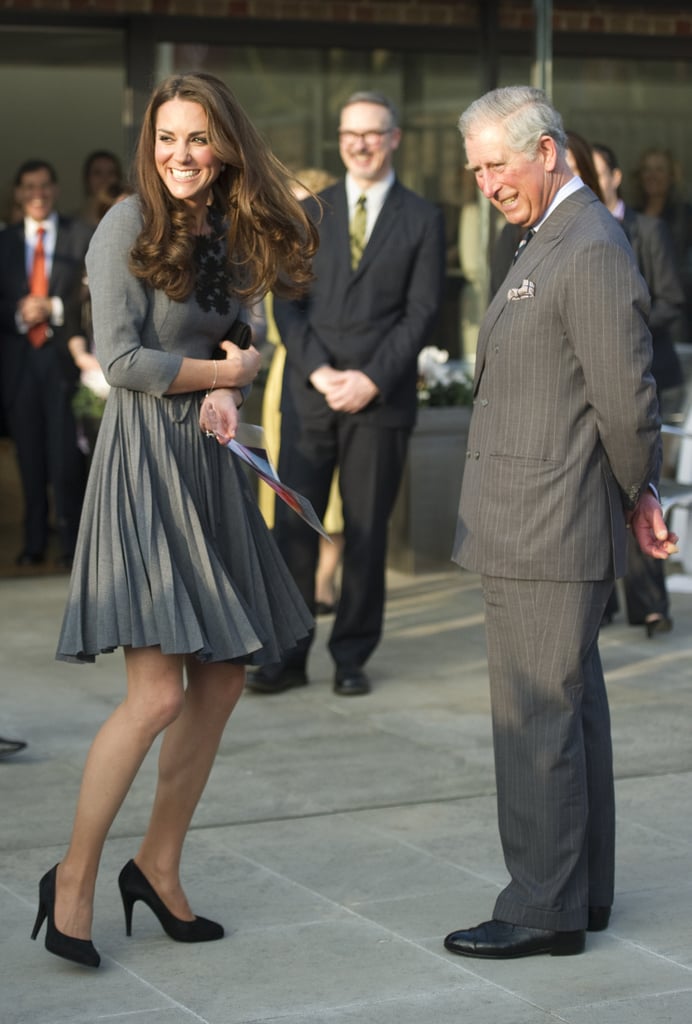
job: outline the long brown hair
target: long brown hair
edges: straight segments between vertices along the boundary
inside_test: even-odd
[[[602,202],[603,196],[593,158],[591,146],[584,137],[573,131],[568,130],[566,134],[567,140],[567,147],[573,154],[579,176],[587,187],[591,189]]]
[[[196,272],[193,257],[195,244],[191,212],[185,203],[172,197],[159,175],[154,160],[156,117],[161,105],[176,98],[200,104],[207,115],[209,143],[224,167],[212,187],[212,201],[226,223],[230,289],[242,300],[258,299],[270,290],[284,298],[300,295],[312,279],[311,260],[317,247],[317,232],[291,191],[293,176],[273,154],[226,85],[214,76],[201,72],[170,76],[154,90],[145,113],[134,162],[134,179],[142,210],[144,226],[130,254],[130,268],[134,275],[180,302],[193,292]]]

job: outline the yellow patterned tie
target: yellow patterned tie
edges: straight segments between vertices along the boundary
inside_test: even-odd
[[[360,195],[357,201],[355,210],[350,225],[349,233],[350,239],[351,264],[353,271],[357,268],[362,257],[366,239],[366,225],[367,221],[366,204],[366,195]]]

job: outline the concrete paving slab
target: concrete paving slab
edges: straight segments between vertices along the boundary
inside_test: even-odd
[[[331,620],[320,619],[307,688],[268,698],[248,694],[241,699],[186,845],[182,875],[198,912],[224,921],[227,938],[197,947],[172,944],[146,906],[136,905],[133,936],[127,939],[117,885],[119,868],[134,854],[147,819],[156,767],[155,749],[147,760],[106,843],[96,899],[94,939],[103,957],[102,969],[89,972],[47,955],[42,941],[28,941],[36,910],[38,879],[65,851],[84,756],[100,722],[122,697],[122,655],[105,656],[92,668],[55,664],[53,654],[67,582],[64,576],[0,579],[0,732],[29,739],[27,751],[0,763],[0,922],[0,1024],[188,1024],[456,1024],[465,1018],[491,1024],[688,1024],[692,1010],[692,942],[688,923],[692,892],[692,745],[688,739],[692,698],[692,594],[673,595],[674,632],[652,641],[619,620],[602,634],[601,650],[611,696],[619,825],[615,909],[609,931],[588,937],[584,956],[491,963],[450,956],[441,945],[445,932],[486,919],[506,875],[497,833],[481,595],[477,577],[453,571],[417,577],[391,573],[385,638],[372,663],[373,695],[345,701],[332,694],[332,669],[325,646]]]

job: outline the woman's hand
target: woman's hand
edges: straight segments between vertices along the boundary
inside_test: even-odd
[[[220,347],[226,353],[224,370],[231,371],[230,376],[227,371],[224,375],[229,387],[243,387],[251,383],[257,375],[262,363],[262,357],[254,345],[243,350],[231,341],[225,340],[220,343]]]
[[[242,401],[242,394],[235,388],[219,388],[209,393],[202,402],[199,421],[201,430],[215,437],[220,444],[224,445],[235,436],[238,423],[238,408]]]

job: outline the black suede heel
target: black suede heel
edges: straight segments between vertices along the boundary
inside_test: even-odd
[[[35,941],[43,923],[47,919],[45,946],[48,951],[67,960],[89,967],[98,967],[100,963],[100,956],[90,940],[83,940],[65,935],[56,928],[54,920],[55,897],[57,864],[41,879],[39,886],[39,902],[38,911],[31,937]]]
[[[118,881],[125,914],[126,926],[126,934],[130,937],[132,928],[132,912],[134,903],[139,900],[145,903],[156,916],[167,935],[177,942],[197,943],[218,940],[224,936],[224,929],[220,924],[202,917],[195,917],[191,922],[176,918],[167,908],[134,861],[130,860],[121,871]]]

